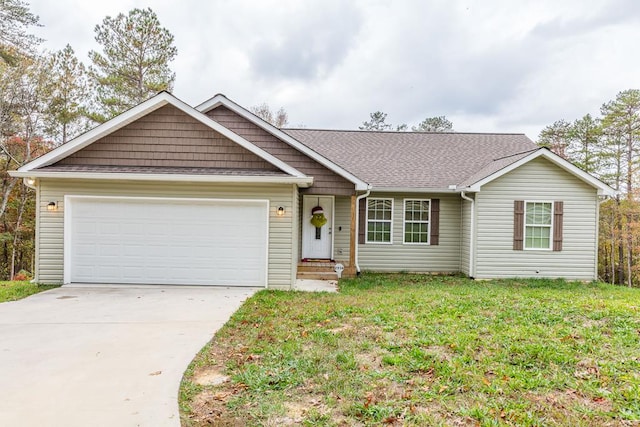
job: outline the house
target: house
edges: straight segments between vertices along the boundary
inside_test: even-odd
[[[374,132],[275,128],[221,94],[193,108],[165,91],[11,173],[36,190],[36,282],[45,283],[185,284],[290,287],[299,274],[343,264],[346,276],[361,271],[461,272],[473,278],[526,277],[561,277],[591,281],[597,275],[598,211],[600,199],[615,192],[608,186],[520,134]]]

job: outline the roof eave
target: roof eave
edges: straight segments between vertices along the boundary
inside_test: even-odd
[[[381,187],[373,186],[369,189],[374,192],[399,193],[457,193],[461,190],[455,186],[455,188],[447,187],[449,188],[433,187]]]
[[[144,181],[187,182],[228,183],[279,184],[295,184],[303,188],[309,188],[313,183],[313,177],[273,176],[235,175],[179,174],[140,173],[98,172],[76,172],[32,171],[21,171],[17,170],[8,172],[12,177],[41,179],[39,178],[56,179],[80,179],[103,180]]]
[[[480,192],[483,185],[487,184],[538,157],[543,157],[550,161],[567,172],[573,175],[582,181],[593,187],[597,190],[597,194],[603,196],[614,196],[619,193],[607,184],[603,182],[577,167],[570,162],[545,148],[540,148],[529,155],[474,183],[466,187],[466,191],[475,192]]]

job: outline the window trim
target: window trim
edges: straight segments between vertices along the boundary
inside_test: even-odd
[[[431,235],[432,213],[432,206],[431,199],[405,198],[403,201],[403,245],[431,246]],[[407,222],[406,211],[406,201],[429,202],[429,206],[428,210],[429,220],[427,221],[410,221],[410,223],[427,223],[427,242],[406,242],[406,226]]]
[[[372,197],[374,198],[367,198],[366,205],[366,216],[365,239],[365,243],[368,244],[393,245],[394,218],[394,202],[395,202],[394,198]],[[391,220],[377,220],[369,218],[369,200],[374,201],[391,201]],[[368,226],[370,221],[383,223],[390,222],[390,242],[378,241],[370,241],[369,239]]]
[[[524,200],[523,221],[523,251],[553,251],[554,231],[554,222],[555,202],[548,200]],[[551,219],[549,227],[550,232],[549,239],[549,247],[545,248],[527,248],[527,236],[526,232],[527,226],[527,203],[547,203],[551,205],[551,209],[550,214]],[[544,225],[530,225],[536,227],[547,227]]]

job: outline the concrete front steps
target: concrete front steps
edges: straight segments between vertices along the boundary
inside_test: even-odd
[[[338,276],[335,270],[336,261],[328,260],[319,260],[317,261],[301,261],[298,263],[297,274],[297,279],[322,280],[338,280]],[[344,263],[342,263],[345,267],[341,277],[352,277],[356,274]]]
[[[327,260],[328,261],[302,261],[298,263],[297,274],[297,279],[316,280],[338,280],[338,276],[334,269],[336,262]]]

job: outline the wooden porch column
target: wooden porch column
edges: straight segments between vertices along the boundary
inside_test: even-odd
[[[345,276],[352,277],[356,275],[356,269],[355,265],[356,261],[356,247],[357,241],[356,218],[356,212],[357,196],[352,194],[351,199],[351,210],[350,229],[349,264],[347,268],[345,268]]]

